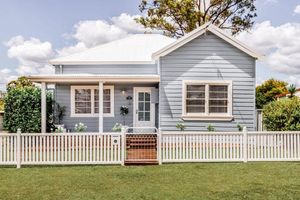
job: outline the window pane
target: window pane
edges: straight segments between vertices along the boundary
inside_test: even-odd
[[[104,89],[103,92],[103,113],[110,113],[111,109],[110,106],[111,108],[111,98],[110,100],[111,96],[111,90],[109,89]],[[95,102],[94,103],[94,111],[95,113],[99,113],[99,90],[97,89],[95,89],[94,94],[95,95],[94,98]]]
[[[138,110],[140,111],[144,111],[144,103],[143,102],[139,102],[138,105]]]
[[[150,102],[146,102],[145,105],[145,111],[150,111]]]
[[[227,100],[228,94],[228,86],[209,86],[209,94],[210,98],[226,98]]]
[[[205,107],[203,106],[204,107],[196,106],[198,107],[191,106],[187,106],[187,113],[204,113],[205,111]]]
[[[76,89],[75,92],[75,101],[90,101],[91,99],[91,90],[89,89]]]
[[[149,93],[145,93],[145,101],[150,101],[150,94]]]
[[[138,120],[140,121],[144,121],[144,112],[138,112]]]
[[[75,89],[75,113],[78,114],[87,114],[91,113],[91,90],[89,89]]]
[[[186,104],[186,112],[189,113],[205,113],[205,85],[187,85]]]
[[[150,121],[150,112],[145,112],[145,121]]]
[[[143,92],[139,92],[139,93],[138,97],[139,95],[139,101],[144,101],[144,93]]]
[[[228,111],[228,86],[226,85],[212,85],[210,86],[209,87],[209,113],[227,113]]]

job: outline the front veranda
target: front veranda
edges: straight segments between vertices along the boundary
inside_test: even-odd
[[[30,76],[29,79],[36,83],[40,83],[42,88],[41,117],[42,121],[41,126],[42,133],[46,133],[46,93],[48,84],[55,84],[54,96],[55,102],[61,107],[65,107],[65,113],[59,125],[63,125],[66,132],[74,132],[75,124],[82,123],[86,126],[86,132],[111,132],[116,123],[132,127],[157,127],[158,105],[158,92],[159,76],[155,75],[120,75],[116,76],[102,75],[54,75],[50,76]],[[121,107],[125,108],[125,113],[129,112],[125,116],[121,114]]]

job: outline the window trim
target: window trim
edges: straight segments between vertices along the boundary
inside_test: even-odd
[[[184,80],[182,83],[182,119],[187,120],[199,120],[226,121],[230,121],[233,119],[232,112],[232,81],[227,81],[201,80]],[[228,87],[228,108],[227,113],[209,113],[209,85],[227,85]],[[186,110],[186,99],[187,85],[194,85],[202,84],[205,85],[205,112],[203,113],[187,113]]]
[[[95,89],[99,89],[99,86],[91,85],[72,85],[71,88],[71,113],[70,117],[99,117],[99,113],[95,113],[95,102],[94,91]],[[85,113],[77,114],[75,112],[75,90],[77,89],[91,89],[91,105],[92,103],[91,109],[92,113],[88,113],[84,114]],[[110,89],[111,95],[110,104],[111,108],[110,113],[103,113],[103,117],[114,117],[114,86],[112,85],[105,85],[104,84],[103,89]]]

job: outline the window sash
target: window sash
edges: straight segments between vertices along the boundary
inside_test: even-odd
[[[110,114],[111,112],[111,89],[104,88],[103,91],[103,113],[106,114]],[[99,112],[99,89],[95,89],[94,92],[94,113],[98,114]]]

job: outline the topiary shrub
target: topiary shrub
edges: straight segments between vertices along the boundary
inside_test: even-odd
[[[263,113],[263,123],[265,128],[269,131],[293,131],[300,130],[300,101],[298,97],[292,97],[294,98],[286,99],[280,99],[282,100],[272,102],[264,106]]]
[[[17,129],[20,128],[22,132],[30,133],[37,132],[41,132],[41,89],[33,85],[27,84],[22,86],[18,86],[14,80],[13,84],[9,84],[7,89],[7,93],[4,99],[5,103],[4,111],[4,120],[3,124],[5,129],[13,133],[17,132]],[[50,132],[50,129],[53,128],[52,117],[51,119],[52,113],[52,98],[51,94],[47,94],[47,132]],[[22,76],[22,82],[24,79]]]

